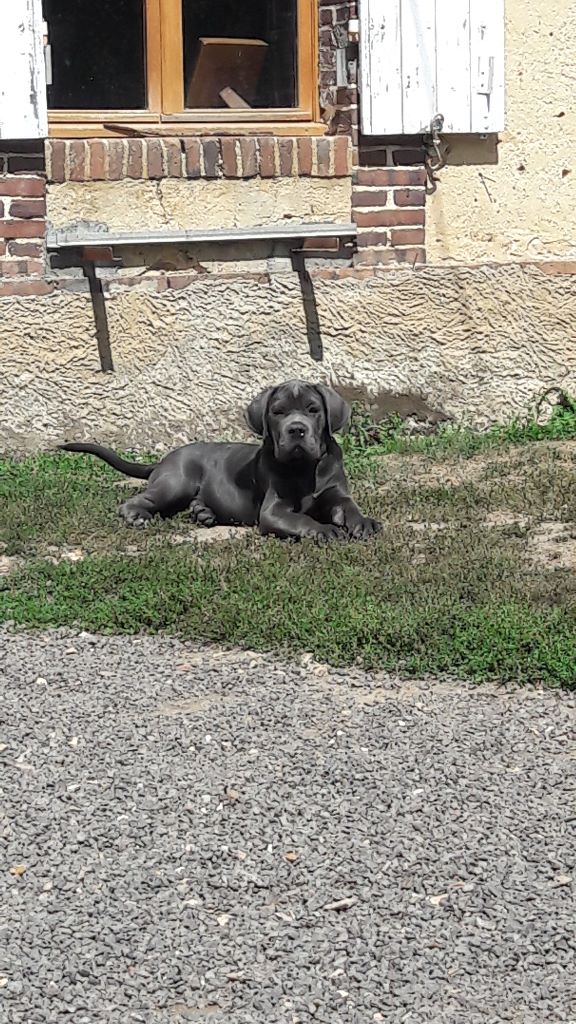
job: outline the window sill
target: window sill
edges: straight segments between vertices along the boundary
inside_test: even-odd
[[[327,134],[327,124],[317,121],[270,122],[272,121],[224,123],[171,122],[163,124],[142,122],[120,123],[112,128],[109,123],[89,122],[69,122],[51,121],[49,125],[49,137],[61,139],[106,138],[161,138],[211,136],[219,137],[228,136],[321,136]]]

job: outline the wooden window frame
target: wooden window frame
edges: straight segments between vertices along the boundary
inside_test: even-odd
[[[163,136],[189,134],[250,134],[324,134],[327,128],[320,120],[318,73],[319,47],[318,0],[297,0],[298,34],[298,89],[299,105],[295,108],[240,110],[185,110],[184,100],[182,0],[144,0],[145,7],[148,110],[49,110],[49,134],[56,137],[82,137],[136,135],[140,134]]]

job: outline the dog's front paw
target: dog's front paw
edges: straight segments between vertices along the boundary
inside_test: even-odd
[[[333,521],[338,527],[342,527],[346,532],[349,537],[355,540],[366,540],[373,536],[382,530],[382,523],[369,517],[364,516],[359,511],[350,509],[346,510],[340,507],[335,510],[333,517]]]
[[[360,521],[355,524],[350,532],[353,538],[359,540],[366,540],[382,531],[383,525],[380,521],[367,517],[361,517]]]
[[[331,524],[318,524],[307,533],[307,537],[320,544],[328,543],[338,541],[342,542],[347,539],[345,531],[339,526]]]

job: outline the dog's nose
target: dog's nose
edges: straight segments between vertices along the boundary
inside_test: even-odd
[[[288,433],[290,437],[295,438],[303,438],[306,433],[306,427],[304,423],[298,422],[293,422],[288,428]]]

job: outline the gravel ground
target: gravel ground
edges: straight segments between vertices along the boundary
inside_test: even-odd
[[[0,663],[3,681],[1,754],[3,893],[0,909],[0,1018],[12,1024],[118,1024],[196,1021],[233,1024],[372,1024],[470,1024],[509,1021],[519,1024],[567,1024],[576,1022],[576,851],[576,697],[553,692],[499,690],[455,684],[401,683],[386,676],[331,670],[306,659],[292,664],[257,655],[207,650],[169,640],[94,637],[59,633],[31,636],[0,631]]]

